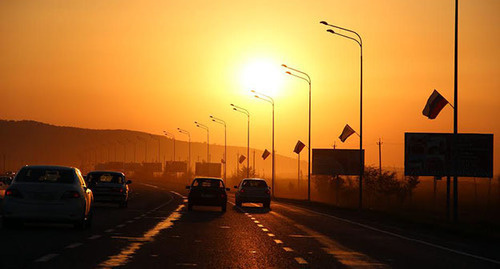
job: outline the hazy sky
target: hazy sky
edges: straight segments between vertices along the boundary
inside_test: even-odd
[[[2,105],[0,117],[4,119],[31,119],[59,125],[95,128],[140,130],[159,134],[164,130],[174,132],[179,127],[189,130],[194,141],[206,141],[206,132],[194,126],[194,120],[210,125],[211,141],[223,145],[223,127],[209,121],[210,113],[227,121],[228,127],[228,144],[246,146],[246,117],[230,109],[230,102],[246,108],[251,112],[251,147],[262,149],[271,147],[271,105],[255,98],[249,91],[254,89],[273,96],[276,104],[276,149],[279,154],[294,156],[292,151],[297,139],[307,142],[307,83],[285,74],[281,63],[306,71],[312,78],[313,102],[312,147],[331,147],[335,140],[339,148],[357,148],[360,140],[354,135],[343,144],[337,139],[346,122],[359,132],[359,48],[353,41],[328,33],[321,20],[352,29],[361,34],[364,45],[364,142],[368,164],[378,164],[377,139],[383,140],[383,165],[403,167],[404,132],[451,132],[453,128],[453,109],[447,105],[436,120],[428,120],[421,112],[429,95],[436,89],[453,104],[454,0],[318,1],[150,1],[101,0],[43,1],[3,0],[0,4],[0,98]],[[494,0],[460,1],[459,14],[459,131],[500,134],[500,97],[500,26],[500,1]],[[495,136],[495,174],[500,173],[499,144]]]

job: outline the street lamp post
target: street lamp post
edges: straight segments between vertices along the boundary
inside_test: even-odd
[[[193,123],[195,123],[197,127],[204,129],[207,131],[207,163],[209,163],[210,162],[209,157],[209,130],[208,126],[202,124],[196,121]]]
[[[363,127],[362,123],[363,93],[363,58],[362,39],[360,35],[356,32],[352,30],[330,24],[325,21],[321,21],[320,23],[343,31],[349,32],[357,36],[358,39],[336,32],[331,29],[328,29],[327,32],[349,39],[355,41],[359,45],[360,49],[360,133],[359,131],[360,143],[359,147],[360,153],[360,163],[359,186],[359,208],[362,209],[362,185],[364,169],[363,156],[362,149]]]
[[[224,181],[227,182],[226,180],[227,174],[226,175],[227,169],[226,170],[227,166],[227,129],[226,122],[223,120],[219,118],[217,118],[212,115],[210,115],[210,117],[212,120],[212,121],[220,124],[224,126],[225,143],[224,150]]]
[[[293,76],[303,80],[307,82],[309,86],[309,104],[308,121],[309,119],[308,126],[308,201],[310,201],[310,181],[311,173],[310,169],[311,165],[311,104],[312,90],[311,84],[312,82],[310,76],[306,73],[302,71],[290,67],[284,64],[282,64],[282,66],[288,69],[301,74],[305,75],[307,77],[303,77],[295,74],[288,71],[286,73]]]
[[[274,186],[275,180],[275,159],[274,138],[274,110],[275,106],[274,99],[271,97],[267,95],[251,90],[252,93],[256,93],[254,97],[260,99],[269,103],[272,105],[272,179],[271,183],[272,185],[271,192],[272,190],[272,195],[274,198],[274,194],[275,184]]]
[[[166,131],[163,131],[165,136],[169,137],[170,136],[173,140],[173,158],[174,162],[176,160],[175,156],[176,150],[176,145],[175,147],[176,142],[175,135]]]
[[[233,107],[233,110],[244,114],[247,115],[247,178],[249,178],[249,170],[250,172],[249,163],[250,158],[249,153],[249,148],[250,130],[249,132],[250,124],[250,115],[248,110],[244,108],[237,106],[233,104],[229,104]]]
[[[188,175],[190,174],[191,170],[190,171],[191,155],[191,140],[190,133],[186,130],[179,128],[176,129],[179,131],[179,132],[188,136],[188,167]]]

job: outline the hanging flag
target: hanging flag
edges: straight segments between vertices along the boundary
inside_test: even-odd
[[[345,142],[346,139],[350,136],[356,132],[347,124],[346,124],[339,138],[342,141],[340,142]]]
[[[262,155],[262,158],[265,160],[271,153],[266,149],[265,150]]]
[[[243,161],[247,158],[243,155],[240,155],[239,160],[240,165],[242,162],[243,164]]]
[[[443,108],[448,102],[444,97],[435,90],[433,92],[427,101],[426,105],[422,112],[424,116],[428,117],[430,119],[435,119],[440,112]]]
[[[305,144],[303,144],[299,139],[297,143],[295,146],[294,151],[296,154],[300,154],[300,153],[305,146]]]

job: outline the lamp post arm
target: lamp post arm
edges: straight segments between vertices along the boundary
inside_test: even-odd
[[[356,32],[352,30],[338,26],[330,24],[324,21],[323,21],[319,23],[321,23],[326,25],[332,27],[345,31],[355,34],[359,39],[359,42],[357,39],[356,41],[361,47],[362,45],[362,39],[360,35]]]
[[[306,76],[308,78],[306,79],[299,76],[296,77],[299,77],[305,80],[309,83],[311,83],[311,79],[309,75],[306,73],[297,69],[290,67],[286,65],[281,65],[286,68],[302,74]],[[292,75],[294,74],[289,73]],[[296,76],[295,74],[294,76]]]

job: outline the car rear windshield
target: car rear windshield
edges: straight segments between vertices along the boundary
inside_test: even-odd
[[[196,179],[193,183],[193,187],[198,187],[215,188],[219,188],[223,187],[222,181],[221,180],[211,179]]]
[[[26,182],[49,183],[74,183],[75,181],[74,171],[72,169],[56,168],[32,168],[26,167],[21,169],[16,178],[16,182]]]
[[[244,181],[243,182],[243,187],[251,187],[262,188],[266,188],[267,186],[266,182],[263,180],[246,180]]]
[[[124,179],[122,175],[109,173],[90,173],[87,177],[87,181],[90,183],[113,183],[122,184],[124,183]]]

